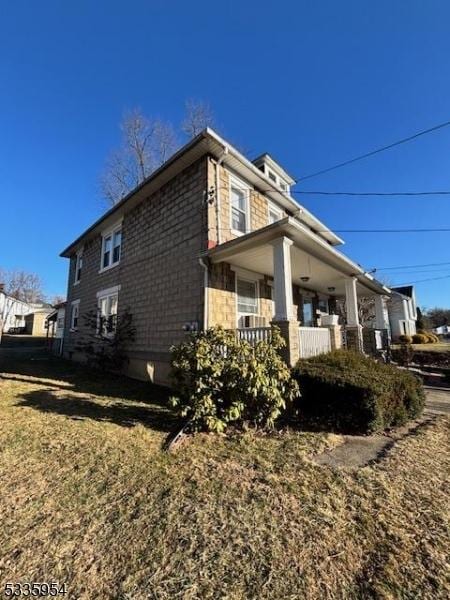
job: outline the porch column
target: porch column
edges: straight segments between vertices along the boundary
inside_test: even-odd
[[[357,278],[353,276],[345,280],[346,305],[347,327],[346,325],[347,343],[348,348],[359,352],[363,352],[363,344],[362,327],[359,322],[357,292],[356,288]]]
[[[294,319],[293,310],[292,279],[291,264],[291,257],[290,252],[293,241],[286,237],[281,237],[273,242],[274,293],[275,311],[274,321],[287,321]]]
[[[293,366],[297,361],[299,357],[299,325],[296,314],[294,316],[293,305],[292,278],[291,265],[291,248],[293,241],[284,236],[272,241],[273,249],[274,291],[275,315],[271,323],[280,329],[281,334],[286,342],[286,347],[281,350],[283,358],[289,366]]]
[[[387,318],[386,309],[386,298],[382,295],[375,295],[375,325],[377,329],[389,329],[389,326]]]

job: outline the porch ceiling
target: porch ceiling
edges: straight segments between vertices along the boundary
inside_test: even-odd
[[[291,261],[292,279],[294,283],[307,290],[318,291],[326,295],[345,296],[345,279],[351,276],[357,276],[357,294],[365,296],[380,294],[389,294],[390,290],[365,273],[361,267],[327,244],[289,217],[274,224],[217,247],[209,251],[209,255],[212,262],[227,262],[237,267],[269,276],[274,276],[273,247],[271,242],[283,235],[292,239],[294,243],[291,250]],[[301,277],[310,277],[307,282],[302,281]],[[334,291],[327,289],[334,287]]]

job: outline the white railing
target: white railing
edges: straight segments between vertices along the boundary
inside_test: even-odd
[[[299,334],[300,358],[306,358],[329,352],[331,351],[330,332],[328,328],[312,327],[299,327]]]
[[[246,328],[238,329],[237,333],[240,340],[244,340],[248,342],[253,345],[260,341],[270,341],[271,337],[271,327],[256,327],[252,328]]]

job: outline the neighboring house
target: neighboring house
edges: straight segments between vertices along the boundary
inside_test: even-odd
[[[291,365],[300,357],[341,346],[342,335],[334,311],[336,298],[345,297],[347,314],[346,343],[361,350],[363,337],[357,309],[357,294],[375,297],[377,328],[387,329],[383,298],[391,292],[336,248],[344,242],[324,224],[292,198],[289,187],[295,182],[279,164],[266,154],[251,162],[211,129],[206,129],[179,151],[137,188],[94,223],[61,253],[70,260],[63,355],[76,359],[82,359],[76,348],[79,337],[85,329],[83,315],[95,309],[101,318],[98,323],[115,322],[115,315],[127,309],[132,313],[137,337],[129,346],[127,374],[160,382],[167,381],[170,347],[186,338],[186,332],[216,325],[237,330],[239,335],[251,341],[269,336],[271,323],[278,325],[287,342],[285,358]]]
[[[28,314],[33,311],[33,306],[30,304],[19,300],[5,293],[2,283],[0,286],[0,333],[7,333],[24,330],[25,326],[25,319]]]
[[[47,318],[52,312],[51,306],[47,305],[34,305],[33,312],[32,312],[25,316],[25,333],[29,335],[41,337],[47,335]]]
[[[443,325],[433,329],[433,332],[438,335],[444,335],[442,336],[450,335],[450,326],[448,325]]]
[[[391,288],[392,294],[387,304],[391,331],[393,340],[397,340],[400,335],[408,335],[413,336],[416,332],[417,308],[414,286],[404,286]]]
[[[47,316],[47,335],[49,342],[49,346],[54,354],[62,355],[63,345],[65,321],[65,316],[66,302],[62,302],[53,306],[53,311]]]

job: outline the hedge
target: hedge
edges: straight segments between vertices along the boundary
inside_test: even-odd
[[[321,429],[327,429],[344,433],[370,433],[401,425],[421,414],[425,399],[422,382],[414,375],[390,365],[377,362],[373,359],[348,350],[337,350],[331,353],[307,359],[301,359],[293,370],[293,375],[301,387],[301,396],[298,402],[299,416],[308,424]]]

